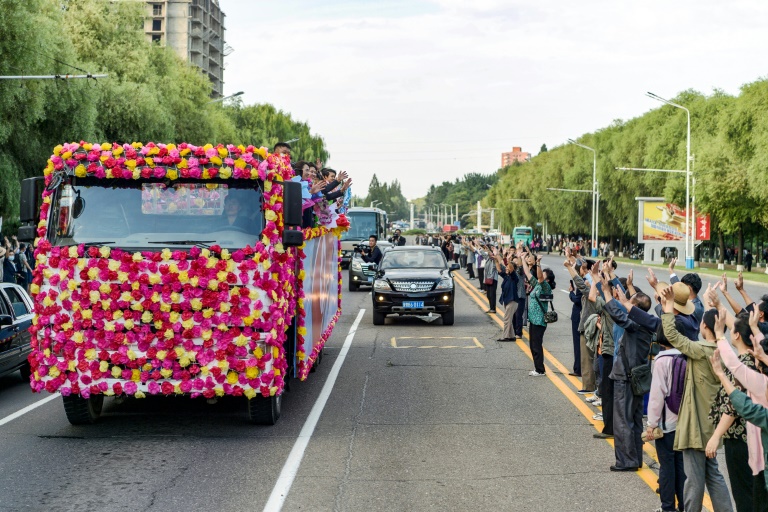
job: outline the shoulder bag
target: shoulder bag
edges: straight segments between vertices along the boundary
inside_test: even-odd
[[[534,297],[537,302],[544,313],[544,321],[548,324],[557,322],[558,318],[558,315],[554,308],[553,299],[554,298],[552,294],[545,294],[538,297]],[[551,310],[544,307],[540,301],[540,297],[544,298],[545,302],[547,302],[552,306]]]
[[[629,381],[634,395],[637,396],[642,396],[649,392],[651,388],[652,374],[650,360],[640,365],[630,369],[625,351],[622,351],[622,357],[627,375]]]

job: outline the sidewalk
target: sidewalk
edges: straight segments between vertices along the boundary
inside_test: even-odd
[[[764,269],[754,267],[752,272],[743,271],[742,275],[745,282],[749,282],[763,286],[768,286],[768,274],[764,274]],[[693,271],[700,274],[708,275],[719,278],[725,272],[729,280],[738,278],[738,272],[732,269],[720,270],[708,266],[706,267],[696,267]],[[627,258],[613,258],[618,263],[645,268],[649,268],[668,270],[668,265],[651,264],[647,265],[643,264],[641,260],[634,260]],[[685,268],[684,262],[678,262],[675,268],[679,274],[689,273],[690,271]],[[704,265],[714,265],[708,263]]]

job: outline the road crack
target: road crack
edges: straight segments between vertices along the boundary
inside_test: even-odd
[[[359,410],[355,418],[355,423],[350,438],[343,477],[339,484],[335,498],[334,511],[339,512],[344,509],[343,504],[344,494],[348,483],[350,479],[351,467],[351,462],[353,457],[357,431],[360,424],[360,420],[364,411],[367,389],[370,377],[369,372],[366,372],[362,393]]]

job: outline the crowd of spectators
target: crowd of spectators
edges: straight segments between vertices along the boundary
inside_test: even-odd
[[[594,416],[605,425],[594,437],[613,439],[615,458],[611,471],[637,471],[643,464],[643,441],[654,441],[660,465],[658,492],[662,503],[658,511],[701,511],[705,490],[709,493],[715,512],[732,510],[732,497],[738,511],[768,510],[764,472],[768,430],[768,360],[764,335],[768,330],[764,312],[768,311],[768,295],[756,303],[745,293],[741,275],[734,284],[741,297],[742,304],[730,294],[725,274],[717,285],[702,292],[702,281],[696,272],[677,277],[674,260],[670,261],[670,283],[660,282],[650,268],[647,277],[651,292],[647,294],[634,285],[632,271],[625,280],[616,277],[613,259],[587,260],[566,247],[564,264],[572,279],[569,296],[573,304],[574,363],[572,375],[581,377],[581,393],[595,405],[602,405],[602,413]],[[717,449],[724,444],[730,491],[716,460]],[[647,422],[643,424],[643,398],[647,398]],[[732,315],[721,305],[720,294],[732,309]]]
[[[2,246],[0,244],[0,279],[2,282],[18,284],[27,290],[32,278],[32,273],[35,263],[32,249],[30,244],[26,243],[20,243],[15,235],[9,240],[7,236],[3,238]]]

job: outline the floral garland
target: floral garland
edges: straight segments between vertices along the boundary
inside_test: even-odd
[[[70,173],[82,177],[137,179],[144,178],[263,179],[266,226],[258,243],[233,252],[213,246],[209,249],[192,248],[188,251],[128,252],[107,247],[53,247],[45,237],[53,192],[44,191],[35,254],[37,263],[31,288],[35,315],[32,326],[31,383],[33,390],[88,396],[97,392],[107,395],[185,394],[210,398],[223,395],[268,396],[282,393],[287,365],[284,349],[287,321],[295,315],[300,304],[301,284],[293,269],[302,251],[282,246],[282,182],[293,175],[289,157],[267,153],[266,148],[179,144],[93,144],[82,142],[57,146],[45,170],[45,184],[50,184],[56,173]]]

